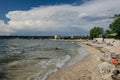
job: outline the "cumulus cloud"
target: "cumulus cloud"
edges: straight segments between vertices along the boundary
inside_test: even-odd
[[[24,36],[26,34],[44,34],[45,36],[45,32],[47,34],[58,34],[56,33],[63,34],[87,34],[90,29],[94,26],[101,26],[106,29],[107,29],[109,24],[110,24],[112,20],[109,18],[112,16],[115,14],[116,14],[120,13],[120,5],[119,7],[120,0],[86,0],[84,3],[76,6],[70,5],[61,5],[47,6],[43,6],[37,7],[27,11],[10,11],[7,15],[6,13],[6,17],[10,19],[10,20],[8,23],[8,24],[0,23],[0,27],[3,24],[5,25],[3,26],[7,26],[10,28],[3,27],[1,28],[5,28],[4,30],[0,29],[3,33],[6,32],[11,34],[12,31],[12,34],[22,34],[23,32]],[[7,30],[9,31],[6,31]]]
[[[0,20],[0,35],[8,35],[13,32],[8,26],[8,25],[3,22],[5,21]]]

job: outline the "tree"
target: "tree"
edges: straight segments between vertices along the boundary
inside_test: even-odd
[[[117,17],[109,26],[110,29],[115,33],[117,33],[117,36],[120,36],[120,17]]]
[[[115,18],[120,17],[120,14],[116,14],[112,17],[110,18]]]
[[[91,29],[90,32],[90,39],[91,39],[98,37],[100,35],[102,35],[104,31],[103,28],[99,27],[95,27]]]
[[[114,33],[113,31],[108,29],[108,30],[105,31],[105,37],[108,38],[115,38]]]
[[[106,30],[105,33],[105,35],[108,35],[113,34],[113,31],[109,30]]]

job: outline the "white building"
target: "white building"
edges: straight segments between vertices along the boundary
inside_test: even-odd
[[[60,39],[60,36],[58,35],[54,35],[54,39]]]

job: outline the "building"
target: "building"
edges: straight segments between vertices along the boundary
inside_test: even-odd
[[[60,39],[60,35],[54,35],[54,39]]]

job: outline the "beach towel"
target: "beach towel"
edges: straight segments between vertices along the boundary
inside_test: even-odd
[[[112,62],[114,65],[118,65],[118,60],[116,59],[112,59]]]

